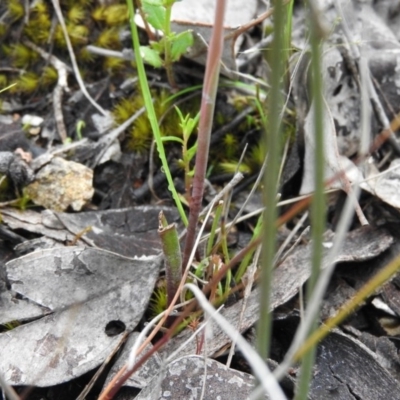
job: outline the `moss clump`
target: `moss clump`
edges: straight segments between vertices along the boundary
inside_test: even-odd
[[[77,46],[87,44],[88,42],[89,28],[85,25],[76,25],[72,23],[67,23],[66,26],[67,32],[73,46]],[[57,45],[62,48],[66,48],[66,43],[63,31],[59,23],[56,28],[54,38]]]
[[[23,73],[42,75],[42,69],[49,64],[36,52],[24,45],[24,40],[28,39],[45,51],[64,61],[68,60],[67,47],[63,32],[59,22],[55,27],[52,21],[58,21],[50,1],[46,0],[37,0],[29,2],[29,18],[24,19],[26,2],[22,0],[6,0],[3,9],[2,19],[0,23],[0,52],[3,56],[5,64],[12,68],[5,73],[8,83],[18,81],[18,87],[11,93],[25,96],[32,91],[34,86],[31,74],[17,80],[16,75]],[[66,28],[81,70],[89,71],[87,83],[101,79],[108,75],[114,76],[122,71],[126,72],[131,67],[129,61],[112,58],[103,59],[90,53],[85,47],[90,44],[114,50],[122,49],[119,30],[128,24],[128,12],[126,3],[122,0],[111,0],[98,7],[99,2],[94,0],[60,0],[60,6],[65,20]],[[53,71],[47,71],[45,78],[40,80],[41,90],[56,80]],[[74,74],[70,74],[71,81]]]
[[[114,27],[110,27],[112,28],[105,28],[101,31],[96,40],[95,44],[100,47],[113,49],[115,50],[120,48],[120,42],[118,29]]]
[[[154,317],[160,314],[167,309],[168,305],[167,304],[167,292],[165,282],[164,280],[154,291],[151,297],[149,309],[152,317]]]
[[[79,24],[80,22],[84,22],[87,17],[87,15],[86,11],[84,7],[78,3],[73,5],[72,6],[68,11],[67,14],[67,20],[72,23],[75,24]]]
[[[95,8],[91,14],[93,19],[99,22],[103,22],[109,26],[119,26],[127,23],[129,14],[127,6],[125,3],[121,4],[112,4],[108,6],[103,5]]]
[[[104,69],[110,72],[116,72],[121,71],[124,69],[126,65],[126,61],[120,58],[112,57],[106,57],[103,62],[103,65]]]
[[[43,1],[37,1],[30,11],[29,21],[24,28],[24,32],[29,39],[33,42],[38,45],[42,45],[46,43],[49,39],[51,32],[51,16],[48,5]]]
[[[4,74],[0,74],[0,90],[8,86],[8,80],[6,75]]]
[[[21,92],[27,94],[33,93],[33,92],[39,88],[39,76],[36,74],[32,72],[26,72],[20,76],[15,80],[16,85],[11,88],[10,87],[10,92]]]
[[[23,4],[18,0],[8,0],[7,5],[7,11],[10,18],[11,22],[15,22],[19,20],[24,16],[25,12]]]
[[[168,99],[169,93],[164,90],[157,91],[153,90],[152,94],[154,99],[154,106],[157,117],[160,122],[160,127],[161,135],[166,136],[181,136],[179,125],[179,118],[172,104]],[[128,150],[141,153],[147,152],[150,148],[153,137],[151,126],[146,114],[145,113],[135,120],[132,127],[127,134],[126,147]],[[144,100],[140,94],[136,94],[128,98],[122,99],[115,107],[113,113],[116,122],[119,124],[125,121],[144,106]],[[183,114],[187,113],[191,104],[186,104]]]
[[[24,45],[19,43],[17,43],[8,48],[6,46],[3,48],[6,55],[10,55],[11,57],[13,66],[17,68],[22,68],[26,69],[27,68],[39,60],[39,55],[35,52]]]
[[[45,86],[49,86],[54,84],[57,82],[58,78],[58,74],[54,67],[50,66],[46,66],[43,70],[43,73],[41,77],[41,81]]]

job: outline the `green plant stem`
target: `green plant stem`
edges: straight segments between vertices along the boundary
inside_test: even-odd
[[[159,227],[158,232],[160,236],[165,260],[168,306],[170,305],[172,300],[174,297],[182,278],[182,263],[181,252],[176,224],[168,224],[163,212],[161,211],[159,215]]]
[[[280,118],[283,101],[281,93],[283,70],[283,58],[282,51],[284,43],[283,31],[284,29],[284,6],[282,0],[276,0],[274,10],[274,35],[271,52],[271,88],[269,94],[268,112],[269,118],[268,135],[264,140],[268,153],[268,157],[264,179],[264,203],[266,207],[263,218],[263,245],[260,290],[260,309],[259,320],[257,328],[257,348],[259,353],[262,358],[267,358],[270,344],[271,317],[270,314],[270,295],[273,265],[276,247],[276,227],[277,213],[276,204],[280,157],[281,127],[281,122]]]
[[[287,4],[286,11],[285,21],[284,34],[284,60],[286,73],[285,74],[285,86],[288,87],[290,82],[290,76],[289,61],[291,54],[291,46],[292,24],[293,8],[294,4],[294,0],[289,0]]]
[[[217,229],[218,227],[223,209],[223,203],[224,202],[220,201],[215,209],[214,217],[211,229],[209,238],[207,242],[206,253],[206,257],[210,256],[212,251]]]
[[[246,271],[250,263],[252,258],[255,251],[256,250],[253,250],[246,255],[241,262],[239,267],[235,275],[235,283],[239,283]],[[258,219],[256,226],[255,226],[252,238],[253,239],[260,236],[260,234],[262,227],[262,217],[261,215]]]
[[[311,298],[314,288],[319,276],[323,253],[323,235],[326,224],[326,201],[324,191],[324,172],[325,170],[323,116],[324,111],[323,104],[321,69],[321,35],[319,34],[318,21],[319,16],[310,3],[311,10],[310,15],[311,38],[310,36],[311,50],[312,94],[314,113],[315,161],[314,169],[315,177],[315,191],[313,196],[310,215],[311,217],[311,233],[313,246],[312,261],[312,272],[307,287],[307,301]],[[315,361],[316,347],[311,347],[302,360],[299,382],[295,398],[297,400],[307,400],[313,367]],[[319,312],[314,317],[310,333],[317,328],[318,318]]]
[[[164,65],[167,73],[167,77],[170,84],[172,88],[176,89],[177,85],[173,73],[171,57],[171,40],[170,42],[171,29],[170,25],[172,8],[173,3],[165,6],[166,12],[165,22],[164,35]]]
[[[157,118],[154,107],[142,59],[140,52],[140,44],[136,25],[134,21],[134,17],[135,13],[134,9],[133,0],[127,0],[129,12],[131,30],[137,68],[140,84],[149,121],[151,125],[157,148],[168,183],[168,188],[171,192],[182,221],[187,226],[188,222],[182,203],[175,188],[173,180],[165,153]]]
[[[198,143],[195,166],[195,171],[193,181],[193,187],[190,202],[190,208],[189,221],[183,255],[183,268],[186,268],[195,240],[197,224],[203,197],[209,150],[211,131],[215,106],[215,102],[218,85],[221,58],[223,47],[224,32],[223,23],[226,5],[226,0],[220,0],[216,2],[215,18],[206,67],[201,105],[198,138]]]

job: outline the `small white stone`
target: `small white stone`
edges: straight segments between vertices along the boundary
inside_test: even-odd
[[[43,123],[44,119],[41,117],[28,114],[27,114],[23,116],[21,121],[23,125],[28,125],[34,127],[38,127]]]

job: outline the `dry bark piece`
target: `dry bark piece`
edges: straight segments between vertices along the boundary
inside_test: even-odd
[[[398,381],[400,381],[400,372],[398,356],[398,351],[393,341],[387,337],[381,336],[382,337],[377,337],[367,332],[362,332],[358,330],[353,327],[345,325],[343,328],[345,332],[358,340],[366,346],[373,352],[376,354],[376,358],[380,365],[384,368]]]
[[[171,223],[178,220],[179,216],[175,208],[169,207],[140,206],[134,208],[104,211],[90,212],[75,214],[57,213],[56,215],[68,231],[77,235],[90,225],[91,229],[83,237],[86,243],[127,256],[155,255],[160,252],[161,246],[158,235],[158,215],[161,210],[165,213],[166,217]]]
[[[255,381],[254,377],[246,373],[231,369],[220,363],[214,360],[197,356],[188,356],[176,360],[169,364],[164,371],[162,371],[163,380],[160,382],[160,372],[155,376],[153,380],[136,398],[137,400],[154,399],[194,399],[198,398],[202,392],[203,384],[205,378],[205,399],[244,399],[248,398],[254,389]]]
[[[2,211],[2,222],[13,230],[19,230],[21,229],[30,232],[43,235],[48,238],[56,240],[63,243],[72,241],[74,239],[74,235],[66,230],[63,226],[54,216],[50,210],[46,210],[42,212],[37,212],[29,209],[22,211],[10,208],[4,208]],[[49,215],[53,216],[52,223],[48,224]],[[58,226],[53,222],[58,221]],[[79,242],[83,245],[85,243]]]
[[[318,346],[316,362],[314,369],[315,371],[310,387],[310,396],[315,399],[334,400],[356,399],[371,400],[400,400],[400,385],[378,361],[378,357],[359,341],[335,330]]]
[[[161,210],[171,223],[179,220],[179,215],[176,208],[155,206],[148,205],[115,210],[84,212],[73,214],[55,213],[49,210],[45,210],[40,213],[32,210],[19,211],[14,209],[2,209],[2,215],[3,223],[13,230],[20,229],[39,234],[63,243],[79,240],[74,244],[95,246],[107,250],[129,257],[145,255],[147,256],[159,254],[161,247],[158,235],[158,215]],[[31,244],[42,248],[46,244],[42,242],[36,242]],[[53,243],[48,243],[53,248]]]
[[[49,164],[45,165],[37,174],[34,182],[26,188],[26,192],[35,204],[57,211],[63,211],[70,207],[75,211],[79,211],[92,198],[94,191],[92,184],[93,176],[93,171],[83,165],[57,157],[54,157]]]
[[[145,311],[161,265],[161,259],[156,257],[137,259],[126,258],[113,253],[98,249],[85,249],[77,247],[65,247],[34,252],[6,264],[6,272],[12,291],[21,294],[27,302],[32,302],[48,310],[51,314],[0,335],[1,356],[0,361],[0,373],[12,385],[25,385],[48,386],[68,381],[100,365],[116,345],[120,338],[118,332],[134,329]]]
[[[388,305],[396,314],[398,316],[400,316],[400,296],[399,275],[398,275],[392,280],[394,281],[389,282],[382,287],[381,294],[384,300]]]
[[[355,295],[356,291],[353,287],[349,285],[347,281],[341,278],[336,275],[334,275],[331,280],[328,288],[325,294],[324,299],[321,306],[320,317],[323,321],[327,319],[334,316],[339,308],[347,301]]]
[[[300,246],[280,265],[276,269],[272,286],[273,290],[272,299],[272,303],[276,307],[284,303],[297,294],[300,288],[308,279],[311,273],[311,267],[312,243],[305,246]],[[348,233],[344,241],[341,253],[336,255],[334,261],[335,263],[342,262],[363,261],[368,260],[379,255],[393,244],[393,238],[385,229],[378,229],[366,226]],[[326,237],[323,243],[324,247],[324,257],[321,268],[323,269],[327,261],[327,256],[332,245],[333,235],[330,238]]]

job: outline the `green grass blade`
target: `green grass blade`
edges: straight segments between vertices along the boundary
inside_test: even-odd
[[[182,221],[187,227],[188,221],[182,203],[176,190],[173,182],[165,152],[156,114],[154,108],[142,58],[140,52],[140,46],[137,28],[134,19],[135,12],[133,2],[132,0],[127,0],[129,12],[130,24],[135,55],[138,75],[146,109],[156,143],[158,152],[162,163],[163,169],[167,179],[168,186],[176,205]]]

